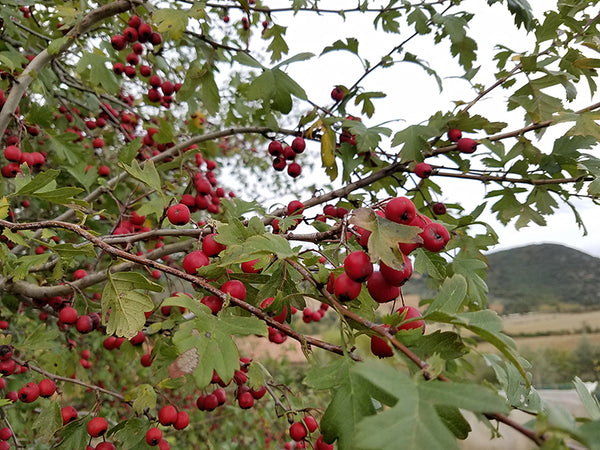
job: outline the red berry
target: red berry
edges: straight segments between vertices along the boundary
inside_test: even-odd
[[[261,260],[259,259],[253,259],[255,260],[247,261],[241,263],[241,268],[242,272],[247,273],[259,273],[263,270],[261,269],[257,269],[253,266]]]
[[[144,354],[140,359],[141,365],[144,367],[150,367],[152,363],[152,355],[150,354]]]
[[[92,319],[89,315],[81,315],[77,320],[75,325],[78,332],[82,333],[83,334],[91,332],[94,328],[94,325]]]
[[[40,394],[40,390],[37,384],[33,382],[29,382],[24,385],[18,392],[18,398],[24,403],[30,403],[34,401],[38,398]]]
[[[5,441],[9,440],[12,436],[12,432],[10,428],[6,427],[5,427],[1,429],[0,430],[0,440]]]
[[[97,437],[101,436],[106,432],[108,428],[108,424],[106,420],[102,417],[94,417],[88,422],[87,427],[87,431],[89,435],[93,437]]]
[[[63,422],[63,426],[77,419],[78,415],[77,410],[72,406],[66,406],[61,409],[61,414]]]
[[[295,422],[290,426],[289,431],[290,436],[295,442],[302,441],[308,435],[307,430],[305,426],[302,422]]]
[[[202,243],[202,251],[209,257],[213,256],[217,256],[222,251],[226,249],[226,245],[219,243],[214,239],[216,235],[214,232],[205,236]]]
[[[404,320],[413,319],[422,317],[422,316],[418,309],[414,307],[410,306],[404,306],[398,309],[398,313],[401,317],[404,313]],[[402,330],[408,330],[421,328],[423,333],[425,332],[425,320],[417,320],[406,323],[401,324],[398,328]]]
[[[288,204],[287,209],[287,215],[291,215],[299,211],[302,212],[304,209],[304,204],[301,202],[297,200],[293,200]]]
[[[116,446],[112,443],[107,441],[103,441],[96,445],[95,450],[116,450]]]
[[[118,51],[122,50],[126,47],[127,43],[125,36],[121,35],[116,35],[111,37],[111,44],[114,49]]]
[[[431,175],[433,171],[432,167],[428,164],[424,162],[420,162],[422,163],[419,163],[415,166],[414,173],[419,177],[423,179],[427,178]]]
[[[449,233],[445,226],[437,222],[433,222],[425,226],[424,230],[419,234],[423,240],[423,247],[428,250],[432,252],[440,252],[446,245],[450,239]]]
[[[457,141],[457,148],[460,152],[465,153],[472,153],[476,150],[478,143],[474,140],[470,138],[462,138]]]
[[[389,345],[386,340],[378,336],[373,335],[371,338],[370,348],[373,355],[380,357],[378,358],[383,358],[390,357],[394,354],[392,349]]]
[[[416,208],[413,202],[408,197],[396,197],[388,202],[385,208],[385,216],[387,219],[400,224],[408,224],[413,221],[416,215]]]
[[[405,255],[403,255],[404,259],[404,266],[403,270],[398,270],[388,266],[381,261],[380,264],[380,271],[383,277],[387,283],[393,286],[402,286],[409,280],[413,273],[412,264],[409,258]]]
[[[379,303],[385,303],[396,299],[400,293],[399,287],[388,284],[381,273],[382,272],[377,271],[372,274],[367,283],[367,286],[369,293],[373,299]]]
[[[86,275],[87,277],[87,272],[83,269],[77,269],[73,274],[73,279],[76,280],[84,278]]]
[[[175,429],[180,430],[186,428],[189,424],[190,421],[188,413],[184,411],[179,411],[178,413],[176,422],[173,425]]]
[[[140,42],[144,42],[148,41],[148,40],[152,34],[152,29],[151,25],[146,23],[142,23],[138,28],[138,38]]]
[[[105,165],[101,165],[98,170],[98,171],[99,176],[109,176],[110,174],[110,169],[109,167]]]
[[[139,345],[143,343],[145,339],[145,334],[144,332],[140,330],[134,337],[130,338],[130,343],[133,345]]]
[[[40,381],[38,385],[40,393],[40,396],[45,397],[45,398],[50,397],[56,392],[56,388],[55,384],[52,380],[48,379],[44,379]]]
[[[332,90],[331,94],[331,98],[335,101],[338,102],[342,100],[344,97],[344,92],[342,88],[338,86],[337,86]]]
[[[15,162],[19,162],[21,157],[21,152],[19,148],[14,145],[10,145],[6,147],[4,151],[4,155],[7,160]]]
[[[64,323],[67,324],[73,324],[77,322],[78,316],[77,310],[74,308],[69,306],[65,306],[67,307],[62,308],[59,314],[59,320]]]
[[[315,450],[334,450],[334,445],[325,443],[323,439],[323,436],[319,436],[319,437],[315,443]]]
[[[162,438],[162,432],[159,428],[155,427],[151,427],[146,433],[145,436],[145,440],[148,445],[153,446],[157,446],[159,442]]]
[[[357,282],[353,280],[344,272],[335,279],[334,286],[334,294],[340,301],[345,302],[353,300],[359,296],[362,287],[361,283]]]
[[[190,212],[189,208],[185,205],[181,203],[170,206],[167,211],[167,217],[170,222],[174,225],[180,226],[184,225],[188,223],[190,219]]]
[[[189,274],[195,275],[197,273],[197,269],[203,266],[206,266],[210,264],[210,261],[207,255],[201,251],[194,251],[187,254],[184,258],[183,263],[183,267],[185,271]]]
[[[301,153],[305,150],[306,146],[306,144],[304,138],[300,136],[297,136],[292,142],[291,146],[292,150],[296,153]]]
[[[138,31],[136,28],[132,27],[128,27],[124,29],[123,34],[123,35],[128,42],[134,42],[138,40]]]
[[[345,272],[352,280],[360,283],[366,281],[373,272],[373,265],[368,254],[362,251],[353,251],[344,259],[344,268]]]
[[[136,15],[132,15],[127,22],[129,26],[134,28],[137,30],[141,24],[142,22],[140,17]]]
[[[315,431],[318,427],[318,425],[314,417],[310,416],[305,416],[303,420],[309,433],[311,433]]]
[[[278,171],[283,171],[286,167],[286,162],[285,158],[275,157],[272,164],[274,169]],[[13,174],[13,178],[16,174],[16,172],[14,176]]]
[[[246,297],[246,287],[241,281],[237,280],[230,280],[225,283],[221,286],[221,290],[225,293],[229,293],[231,297],[233,297],[240,300],[244,300]]]
[[[250,392],[245,392],[238,396],[238,403],[241,409],[247,409],[251,408],[254,404],[254,400],[255,400],[253,396]]]
[[[439,215],[444,215],[446,212],[446,208],[445,204],[440,202],[435,202],[432,207],[434,214]]]
[[[177,410],[174,406],[170,405],[166,405],[161,408],[159,412],[158,417],[160,423],[165,426],[173,425],[177,420],[177,414],[178,414]]]
[[[300,165],[298,163],[294,162],[289,165],[287,169],[288,175],[294,178],[298,177],[301,173],[302,169]]]
[[[268,153],[273,156],[275,157],[280,156],[283,152],[283,148],[281,142],[277,141],[273,141],[269,144],[268,149]]]
[[[461,130],[453,128],[448,131],[448,139],[452,142],[456,142],[462,137],[462,133]]]

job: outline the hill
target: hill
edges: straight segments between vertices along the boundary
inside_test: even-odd
[[[562,245],[552,244],[540,244],[521,247],[488,254],[489,270],[487,280],[489,291],[489,302],[499,304],[503,313],[538,311],[574,311],[600,309],[600,259],[577,250]],[[426,298],[436,294],[426,288],[426,279],[415,276],[403,288],[404,294],[413,294]]]
[[[555,244],[539,244],[491,253],[488,258],[490,268],[487,280],[490,293],[490,300],[501,303],[504,307],[505,312],[519,312],[543,309],[555,309],[563,305],[577,305],[584,309],[600,307],[600,259],[569,247]]]

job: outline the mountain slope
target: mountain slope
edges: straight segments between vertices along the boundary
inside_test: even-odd
[[[576,304],[586,308],[600,305],[600,259],[562,245],[552,244],[540,244],[527,246],[488,254],[490,268],[487,281],[490,292],[490,298],[505,305],[505,310],[517,312],[537,309],[543,305],[565,303]]]

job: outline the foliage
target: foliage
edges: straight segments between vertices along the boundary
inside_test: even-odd
[[[575,383],[591,417],[577,420],[540,401],[531,382],[531,367],[502,329],[502,318],[487,308],[486,251],[498,241],[495,231],[480,218],[489,209],[506,226],[542,225],[562,204],[572,207],[576,223],[584,227],[571,199],[598,203],[600,163],[592,151],[600,135],[597,104],[586,104],[580,91],[597,91],[599,32],[590,2],[559,0],[556,8],[536,18],[527,0],[488,0],[487,7],[508,9],[516,28],[535,41],[529,50],[512,50],[498,43],[493,61],[482,60],[469,26],[476,17],[466,1],[362,2],[346,10],[329,9],[325,1],[296,0],[279,9],[267,1],[138,0],[47,2],[2,0],[0,4],[0,130],[5,160],[0,181],[0,280],[1,304],[0,373],[5,374],[7,399],[29,380],[54,379],[59,391],[34,403],[3,401],[0,421],[12,428],[14,445],[30,448],[80,448],[107,439],[122,448],[147,448],[144,433],[157,423],[160,408],[171,404],[190,415],[190,425],[181,429],[163,424],[163,449],[169,442],[185,448],[266,448],[284,443],[287,426],[311,414],[320,424],[308,440],[335,444],[339,448],[397,448],[399,435],[407,448],[456,448],[471,430],[461,411],[470,410],[493,428],[501,421],[539,445],[564,449],[566,437],[598,449],[598,405]],[[406,63],[421,69],[443,90],[450,76],[471,84],[473,98],[456,99],[454,109],[431,104],[427,119],[401,123],[383,107],[400,83],[370,89],[367,82],[385,71],[402,73]],[[342,35],[324,43],[316,31],[309,51],[292,54],[290,36],[299,22],[322,16],[371,23],[382,53],[374,59],[361,39]],[[398,307],[403,301],[397,285],[384,300],[374,281],[384,266],[407,271],[409,262],[435,293],[421,305],[422,318]],[[269,368],[259,352],[253,361],[239,351],[241,341],[259,338],[268,349],[295,340],[311,366],[300,384],[284,371]],[[294,69],[340,54],[351,57],[351,67],[335,66],[336,75],[358,73],[350,83],[333,86],[332,101],[317,98]],[[475,210],[465,210],[460,199],[441,206],[445,177],[486,184],[487,193]],[[346,254],[365,249],[376,272],[354,296],[343,290]],[[440,67],[414,45],[420,38],[447,51],[458,69]],[[393,356],[378,362],[357,341],[380,338]],[[92,416],[106,416],[110,425],[105,437],[91,440],[85,427]],[[172,224],[166,209],[180,201],[191,209],[192,221]],[[323,340],[316,325],[325,314],[339,331],[339,338]],[[473,382],[470,371],[484,361],[494,372],[493,382]],[[506,415],[514,408],[528,411],[535,418],[523,428]],[[390,198],[406,197],[416,211],[392,214]],[[208,411],[218,386],[225,386],[227,405]],[[496,66],[494,83],[485,86],[478,76],[481,67]],[[74,406],[80,413],[71,423],[61,420],[60,408]],[[476,347],[482,339],[497,348],[498,355],[480,354]],[[508,126],[500,111],[516,114],[519,124]],[[302,201],[298,207],[281,207],[288,195]],[[379,301],[393,304],[392,314],[383,314]],[[465,140],[450,139],[449,130],[461,130]],[[430,164],[428,177],[416,166],[424,161]],[[484,99],[494,106],[489,114],[481,106]],[[430,332],[441,323],[452,330]]]

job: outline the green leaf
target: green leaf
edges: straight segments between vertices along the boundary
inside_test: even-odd
[[[120,147],[119,151],[118,156],[119,161],[125,164],[130,164],[135,157],[137,156],[138,152],[142,145],[142,140],[138,137],[132,141]]]
[[[120,86],[112,70],[108,69],[108,66],[112,67],[113,61],[97,48],[94,52],[83,52],[81,57],[75,68],[82,78],[88,81],[94,87],[102,87],[107,93],[115,94],[119,92]]]
[[[574,386],[581,401],[586,410],[589,414],[592,420],[600,420],[600,405],[597,398],[593,396],[579,377],[575,377],[573,381]]]
[[[47,48],[48,54],[53,55],[58,54],[61,48],[69,42],[72,38],[71,36],[64,36],[62,37],[54,40],[49,44]]]
[[[297,62],[304,61],[310,59],[315,56],[313,53],[308,52],[304,52],[295,55],[281,62],[274,67],[275,68],[279,68],[285,65],[288,65],[292,63]]]
[[[431,149],[428,139],[435,136],[437,131],[431,127],[422,125],[412,125],[396,133],[392,141],[392,147],[404,144],[400,152],[402,162],[414,161],[419,162],[423,161],[422,153]]]
[[[89,441],[90,437],[87,431],[87,421],[80,419],[67,424],[67,425],[58,431],[59,435],[62,439],[56,448],[66,450],[81,449],[85,448]]]
[[[432,380],[427,382],[419,383],[418,387],[420,398],[428,402],[446,406],[454,407],[474,412],[485,413],[497,412],[507,414],[509,413],[510,409],[505,399],[501,397],[498,393],[487,387],[481,385],[453,382],[447,383],[436,380]]]
[[[287,29],[287,28],[277,24],[273,24],[273,25],[266,29],[262,34],[263,39],[267,40],[271,39],[271,41],[267,49],[267,50],[271,52],[271,62],[274,62],[280,60],[283,54],[288,54],[289,48],[283,37]]]
[[[347,361],[340,364],[337,373],[337,387],[331,401],[326,410],[321,421],[321,431],[326,442],[331,442],[337,438],[340,450],[354,447],[354,435],[357,425],[367,416],[374,414],[375,410],[369,392],[369,383],[363,378],[352,373],[350,369],[354,364]]]
[[[181,38],[187,26],[189,18],[188,11],[175,9],[159,9],[153,13],[152,18],[154,22],[157,26],[157,30],[161,33],[168,33],[172,39],[177,40]]]
[[[162,189],[162,185],[159,173],[158,173],[152,160],[145,161],[142,169],[137,161],[138,160],[132,160],[130,166],[120,161],[119,165],[134,178],[150,187],[159,193],[163,199],[163,203],[166,203],[166,198]]]
[[[147,446],[144,440],[148,427],[148,421],[139,417],[134,417],[119,423],[108,431],[107,435],[113,440],[120,444],[118,448],[138,449],[140,445]]]
[[[468,421],[464,417],[459,409],[442,405],[435,405],[436,412],[445,425],[454,435],[458,439],[465,440],[472,429]]]
[[[527,0],[507,0],[507,5],[509,10],[514,16],[515,23],[519,28],[522,24],[527,31],[532,31],[535,23],[533,13],[530,5]]]
[[[135,414],[142,414],[146,408],[152,410],[156,407],[157,399],[157,395],[155,390],[150,384],[140,384],[132,389],[128,390],[125,396],[125,400],[129,402],[133,401],[132,407]]]
[[[43,442],[49,444],[55,441],[54,434],[63,426],[61,412],[60,401],[48,399],[50,400],[43,402],[41,407],[32,426],[36,436],[38,438]]]
[[[445,280],[440,290],[431,305],[429,306],[428,311],[432,311],[439,310],[444,312],[453,313],[458,312],[464,301],[467,291],[467,283],[465,278],[461,275],[455,275]]]
[[[362,92],[356,96],[355,101],[355,105],[359,105],[362,101],[363,105],[361,113],[365,114],[369,117],[372,117],[374,113],[374,106],[372,102],[372,98],[382,98],[386,97],[386,94],[382,92]]]
[[[266,234],[262,235],[256,235],[249,238],[244,245],[244,250],[246,250],[250,256],[257,256],[270,254],[274,254],[280,259],[290,258],[296,256],[298,252],[291,248],[289,241],[281,236],[272,234]]]
[[[153,310],[155,305],[148,295],[137,290],[150,290],[156,292],[163,291],[161,286],[148,280],[138,272],[128,272],[111,274],[109,269],[107,275],[108,279],[102,294],[102,318],[106,317],[110,308],[110,314],[108,318],[106,331],[107,335],[115,335],[130,338],[143,328],[146,321],[144,312]]]
[[[13,195],[26,195],[31,194],[41,189],[46,187],[49,183],[57,178],[60,174],[60,170],[49,169],[45,171],[38,174],[35,178],[25,185],[19,188],[19,190]]]
[[[357,55],[358,55],[358,49],[359,41],[354,38],[347,38],[346,42],[339,40],[336,41],[330,46],[325,47],[320,55],[333,51],[338,51],[343,50],[348,51]]]
[[[351,363],[348,358],[339,358],[334,360],[327,365],[324,366],[316,365],[311,366],[306,375],[304,382],[308,386],[318,390],[331,389],[339,385],[340,381],[339,374],[349,369]]]
[[[423,241],[418,235],[422,230],[418,227],[410,226],[396,223],[375,214],[373,210],[369,208],[360,208],[354,210],[349,222],[371,232],[368,243],[369,253],[373,261],[381,260],[387,265],[396,269],[402,269],[403,265],[403,258],[399,252],[398,243],[418,243]]]
[[[14,281],[23,280],[29,273],[29,269],[37,267],[45,263],[48,259],[50,255],[49,253],[45,253],[40,255],[25,255],[18,258],[15,262],[15,267],[11,274]]]

